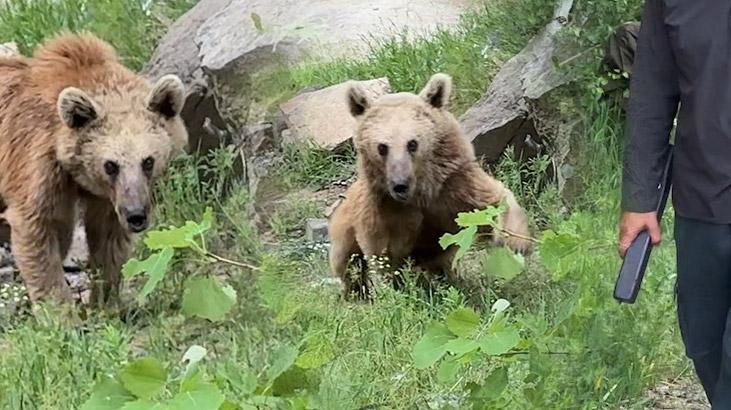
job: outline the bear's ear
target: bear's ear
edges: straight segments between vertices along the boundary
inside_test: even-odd
[[[147,99],[147,106],[149,110],[160,114],[166,118],[172,118],[180,114],[184,103],[184,95],[185,89],[181,80],[176,75],[165,75],[159,79],[154,86]]]
[[[355,83],[351,83],[348,88],[347,94],[347,98],[350,111],[353,116],[357,118],[361,116],[370,108],[371,102],[369,97],[363,89],[362,87]]]
[[[66,87],[59,95],[57,102],[57,108],[58,114],[62,120],[69,128],[76,129],[82,128],[91,122],[102,116],[101,107],[95,102],[83,91],[74,87]]]
[[[445,74],[440,73],[432,76],[424,89],[420,92],[420,96],[429,104],[437,108],[443,108],[448,105],[452,87],[452,82],[451,77]]]

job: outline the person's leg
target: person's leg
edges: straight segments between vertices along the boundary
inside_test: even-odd
[[[731,310],[727,316],[725,333],[724,333],[722,346],[720,354],[721,359],[718,380],[715,386],[712,402],[713,410],[722,410],[731,409]]]
[[[728,388],[718,384],[723,356],[723,342],[729,310],[729,305],[731,290],[731,226],[705,223],[676,216],[675,225],[675,235],[677,254],[677,304],[679,324],[688,357],[692,359],[697,374],[709,399],[714,404],[716,390]]]

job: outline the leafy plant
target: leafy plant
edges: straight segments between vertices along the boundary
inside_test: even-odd
[[[493,304],[491,317],[484,324],[476,312],[470,308],[459,308],[449,314],[444,322],[434,322],[429,325],[425,333],[413,348],[412,354],[415,368],[426,369],[439,362],[436,379],[445,384],[454,384],[457,378],[457,374],[464,373],[463,368],[473,363],[481,363],[491,359],[499,361],[482,385],[475,384],[471,385],[472,392],[470,399],[476,404],[483,405],[488,402],[499,399],[507,383],[507,370],[508,362],[500,363],[500,357],[508,354],[521,343],[520,330],[513,324],[509,324],[504,313],[510,304],[505,299],[499,299]]]
[[[168,271],[171,262],[176,253],[184,249],[192,250],[203,262],[224,262],[247,268],[257,268],[250,265],[229,260],[213,253],[207,249],[204,235],[212,226],[213,220],[213,210],[209,206],[206,210],[200,223],[189,221],[180,227],[172,227],[151,231],[146,236],[144,242],[147,248],[155,252],[143,260],[131,259],[123,267],[122,272],[124,276],[128,280],[144,273],[148,278],[138,296],[138,302],[143,303],[145,299],[158,285]],[[213,321],[221,321],[234,305],[236,301],[236,291],[231,287],[222,283],[218,278],[210,276],[191,276],[186,279],[182,296],[182,312],[191,317],[196,316]]]
[[[466,213],[459,213],[456,219],[457,225],[463,229],[454,234],[444,234],[440,239],[439,244],[444,250],[454,245],[458,247],[453,263],[455,265],[464,257],[468,250],[472,248],[478,235],[479,228],[487,227],[504,235],[512,235],[499,225],[498,218],[505,210],[505,204],[496,207],[488,207],[483,210],[478,210]],[[524,259],[521,255],[516,254],[505,248],[500,248],[490,252],[483,260],[483,266],[485,273],[508,282],[524,270]]]
[[[155,359],[147,357],[138,359],[124,367],[116,377],[106,377],[93,388],[91,395],[80,410],[219,410],[237,408],[230,402],[226,401],[219,387],[211,380],[207,380],[203,372],[199,367],[199,363],[205,358],[207,351],[202,347],[194,345],[189,348],[181,360],[186,366],[182,373],[172,379],[162,363]]]

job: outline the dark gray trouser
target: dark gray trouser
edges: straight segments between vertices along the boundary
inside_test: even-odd
[[[696,372],[711,403],[713,410],[731,409],[731,317],[729,310],[731,306],[731,225],[711,224],[676,216],[675,223],[675,237],[677,253],[677,304],[679,324],[687,355],[693,361]]]

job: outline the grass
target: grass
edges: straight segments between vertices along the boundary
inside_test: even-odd
[[[302,371],[310,386],[300,392],[313,409],[431,409],[466,408],[467,382],[483,382],[499,364],[511,366],[508,387],[493,408],[644,408],[643,391],[664,378],[677,375],[686,361],[682,355],[672,301],[674,249],[669,241],[654,254],[638,303],[620,307],[610,297],[619,262],[615,250],[623,116],[615,102],[597,102],[588,90],[596,80],[592,77],[559,96],[559,115],[579,121],[570,131],[576,177],[562,194],[544,173],[552,165],[546,156],[521,165],[506,158],[493,170],[527,205],[543,236],[555,232],[573,246],[550,264],[539,254],[527,258],[527,271],[507,283],[492,280],[484,292],[469,293],[444,285],[428,290],[415,285],[414,272],[405,269],[406,289],[401,291],[378,285],[372,304],[343,302],[327,268],[327,248],[294,240],[276,244],[265,243],[252,213],[254,199],[233,175],[235,156],[224,148],[201,160],[189,156],[177,160],[157,191],[159,224],[180,225],[189,220],[199,221],[206,205],[215,207],[216,223],[205,239],[211,249],[222,256],[257,264],[259,271],[246,271],[183,254],[176,259],[163,285],[147,303],[117,317],[94,311],[82,330],[62,325],[52,316],[24,317],[0,323],[0,409],[77,409],[90,394],[95,383],[139,356],[151,356],[179,369],[186,348],[196,343],[210,350],[205,365],[229,400],[240,403],[252,398],[247,373],[261,380],[275,364],[274,351],[290,345],[319,363]],[[436,71],[450,72],[457,82],[454,112],[462,112],[479,97],[502,62],[513,56],[548,18],[552,7],[546,1],[493,0],[490,6],[466,14],[459,27],[410,42],[402,35],[374,42],[368,59],[310,62],[262,79],[262,104],[270,104],[304,86],[333,84],[343,80],[388,76],[395,90],[416,91]],[[25,52],[60,27],[96,30],[117,46],[131,65],[142,65],[162,31],[153,11],[172,8],[174,16],[191,3],[184,1],[144,3],[95,0],[11,0],[0,8],[0,40],[14,38]],[[523,338],[542,354],[518,355],[508,360],[475,360],[464,366],[457,383],[441,383],[437,368],[416,369],[411,350],[433,320],[441,321],[457,307],[472,306],[483,316],[498,297],[511,300],[510,318],[520,325]],[[295,193],[322,189],[353,175],[353,149],[335,154],[305,145],[286,147],[272,174],[276,185]],[[181,281],[192,273],[226,277],[238,293],[238,303],[226,319],[218,324],[179,315]],[[321,210],[311,198],[303,197],[272,210],[268,226],[279,242],[301,227],[302,221]],[[628,15],[608,4],[588,1],[577,7],[580,12],[591,15],[591,33],[602,32]],[[465,278],[482,274],[468,262],[458,273]],[[622,1],[623,5],[635,11],[638,2]],[[606,7],[607,20],[594,21]],[[286,392],[286,382],[271,388]]]
[[[133,69],[140,69],[149,59],[158,40],[165,32],[165,22],[180,16],[197,2],[196,0],[131,0],[127,1],[107,0],[9,0],[0,4],[0,43],[11,41],[16,42],[21,53],[29,55],[37,45],[61,30],[77,31],[91,31],[115,46],[126,64]]]

